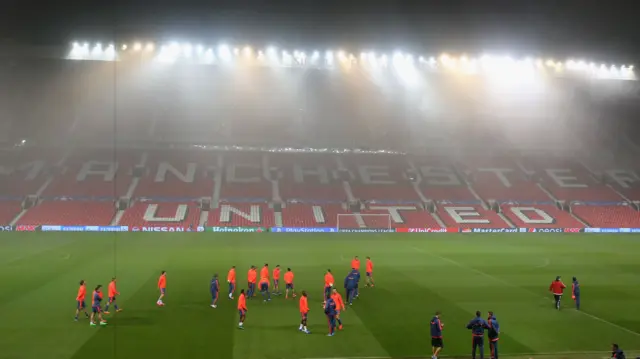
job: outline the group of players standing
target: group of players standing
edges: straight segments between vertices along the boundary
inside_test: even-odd
[[[487,320],[483,319],[480,311],[476,311],[476,316],[467,324],[466,328],[472,331],[472,358],[475,359],[478,351],[481,359],[484,359],[484,335],[486,330],[488,335],[490,347],[491,359],[498,359],[499,355],[498,350],[498,346],[500,330],[500,326],[493,312],[489,310]],[[440,318],[440,312],[436,312],[430,323],[430,327],[432,342],[432,359],[436,359],[444,346],[442,333],[444,326]],[[554,295],[554,305],[557,310],[560,310],[560,302],[564,291],[567,287],[562,281],[560,276],[557,276],[555,280],[550,284],[549,291]],[[572,299],[575,301],[576,309],[580,311],[580,284],[575,276],[572,279]]]
[[[256,266],[251,266],[247,274],[247,290],[241,288],[237,303],[237,308],[240,316],[238,328],[243,330],[247,312],[247,299],[252,300],[256,295],[256,283],[265,303],[271,301],[271,295],[281,295],[279,283],[281,272],[280,265],[276,266],[271,275],[267,263],[260,271],[260,280],[257,282],[257,270]],[[341,330],[343,327],[340,312],[346,310],[345,302],[335,286],[335,280],[329,268],[324,276],[323,309],[328,321],[329,331],[328,336],[334,336],[336,328]],[[345,278],[344,282],[347,298],[346,302],[352,305],[354,299],[359,297],[358,287],[360,279],[360,260],[356,255],[350,264],[352,269]],[[309,335],[310,333],[307,327],[308,314],[310,310],[308,303],[308,294],[303,289],[299,302],[299,309],[301,316],[299,331]],[[294,274],[290,267],[284,274],[285,290],[285,298],[296,297],[294,282]],[[211,307],[217,309],[220,289],[220,285],[217,274],[213,275],[210,287],[212,300]],[[234,265],[229,271],[227,276],[228,288],[228,299],[234,299],[233,295],[236,287],[236,269]],[[366,286],[374,287],[373,276],[373,263],[368,256],[366,262],[366,273],[367,279]],[[271,280],[273,280],[273,291],[270,291]]]

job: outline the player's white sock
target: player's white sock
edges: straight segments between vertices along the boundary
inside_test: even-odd
[[[301,324],[300,323],[299,330],[302,330],[303,329],[303,325]]]
[[[303,328],[304,331],[307,331],[307,327],[305,325]]]
[[[243,326],[243,322],[239,322],[239,326],[242,327]]]

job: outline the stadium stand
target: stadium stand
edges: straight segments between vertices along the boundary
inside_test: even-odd
[[[4,202],[0,202],[0,225],[9,225],[14,218],[21,212],[21,203],[17,201],[8,201]]]
[[[176,203],[169,202],[141,201],[133,204],[129,209],[125,210],[117,225],[121,225],[133,227],[145,227],[143,226],[158,227],[166,226],[175,227],[181,227],[198,226],[201,212],[195,203],[182,202]]]
[[[107,201],[100,202],[86,201],[71,201],[61,200],[47,201],[45,200],[27,211],[17,222],[18,225],[67,225],[71,226],[78,225],[109,225],[114,217],[116,212],[113,202]]]

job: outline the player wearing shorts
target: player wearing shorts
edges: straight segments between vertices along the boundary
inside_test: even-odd
[[[273,290],[273,294],[277,295],[281,295],[279,284],[280,276],[280,266],[278,265],[277,264],[273,271],[273,283],[274,287]]]
[[[164,298],[166,291],[166,271],[162,270],[161,275],[158,280],[158,288],[160,292],[160,296],[157,302],[158,307],[159,306],[164,306],[163,298]]]
[[[103,295],[101,290],[102,286],[98,285],[92,294],[92,312],[90,318],[90,326],[97,326],[94,320],[96,316],[100,321],[100,325],[104,326],[108,323],[104,320],[102,316],[101,303]]]
[[[247,310],[245,294],[244,289],[241,289],[240,294],[238,298],[238,302],[237,306],[239,313],[240,318],[239,321],[239,329],[244,329],[243,324],[245,322],[246,318],[246,314]]]
[[[290,291],[292,295],[292,297],[296,297],[294,286],[294,274],[291,269],[292,268],[287,268],[287,271],[284,276],[285,286],[285,299],[288,299],[289,295]]]
[[[365,287],[374,287],[373,272],[374,265],[373,264],[370,257],[366,257],[366,280]]]
[[[264,302],[271,301],[271,299],[269,289],[269,281],[268,277],[261,277],[259,284],[261,294],[262,294]]]
[[[440,352],[444,348],[443,341],[443,335],[442,333],[444,325],[440,319],[440,311],[436,311],[435,316],[431,319],[430,326],[431,335],[432,355],[432,359],[437,359]]]
[[[301,322],[298,330],[306,334],[311,334],[309,330],[307,328],[307,322],[309,309],[308,302],[307,293],[304,291],[302,291],[301,296],[299,303],[299,308],[301,315]]]
[[[236,280],[236,273],[235,266],[232,266],[228,273],[227,277],[227,281],[229,286],[229,291],[228,295],[229,299],[233,299],[233,294],[235,290]]]
[[[338,325],[338,329],[341,330],[343,329],[343,325],[341,320],[340,317],[340,313],[346,309],[343,299],[339,292],[338,292],[336,288],[334,288],[332,292],[331,298],[333,299],[336,304],[336,313],[335,317],[337,321]]]
[[[114,307],[116,310],[116,312],[119,312],[123,309],[120,309],[116,303],[116,296],[120,294],[117,290],[116,287],[116,279],[114,276],[109,284],[108,289],[108,301],[105,307],[104,314],[110,314],[109,311],[109,306],[114,303]]]
[[[219,296],[219,291],[220,287],[218,279],[218,274],[214,274],[210,284],[210,289],[212,300],[212,301],[210,306],[215,309],[216,307],[217,309],[217,303]]]
[[[332,274],[330,269],[327,269],[327,271],[324,277],[324,291],[323,298],[326,299],[330,297],[332,288],[334,283],[334,278]]]
[[[86,310],[86,304],[85,300],[86,294],[86,285],[84,280],[81,280],[79,284],[80,286],[78,290],[77,296],[76,298],[77,306],[75,316],[75,321],[78,321],[78,317],[80,312],[84,313],[86,318],[89,318],[89,315]]]

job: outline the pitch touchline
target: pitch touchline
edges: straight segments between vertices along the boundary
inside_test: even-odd
[[[530,290],[511,283],[500,278],[487,273],[472,267],[468,266],[446,257],[426,251],[418,247],[410,247],[415,250],[432,256],[448,262],[462,268],[469,270],[486,277],[512,287],[516,288],[534,295],[538,297],[538,294]],[[612,326],[631,334],[635,335],[640,337],[640,333],[636,332],[624,327],[601,318],[583,311],[576,311],[593,319]]]
[[[609,351],[560,351],[556,352],[550,352],[528,353],[516,353],[512,354],[502,355],[501,356],[509,358],[509,357],[536,356],[566,355],[583,355],[596,354],[594,355],[605,354],[609,355],[612,353]],[[303,359],[421,359],[427,357],[403,357],[381,356],[354,356],[350,357],[318,357],[300,358]],[[455,358],[461,355],[442,355],[441,358]],[[627,350],[627,352],[636,352],[640,350]]]

